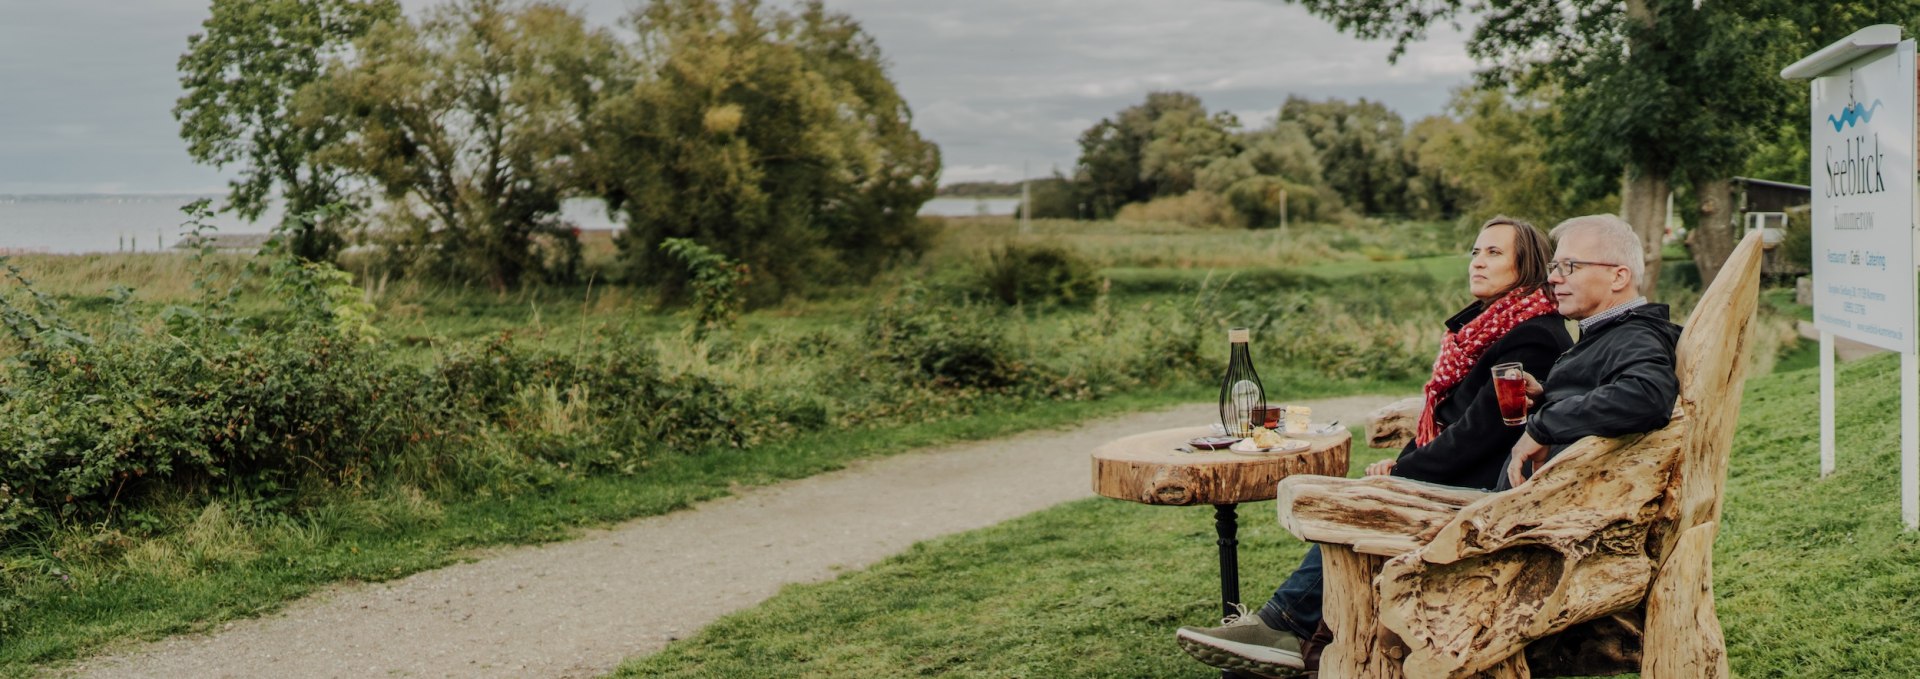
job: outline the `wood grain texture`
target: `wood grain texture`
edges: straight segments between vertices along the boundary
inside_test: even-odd
[[[1327,436],[1288,436],[1308,441],[1310,447],[1303,452],[1277,455],[1252,456],[1223,451],[1180,452],[1175,448],[1212,431],[1207,426],[1151,432],[1119,439],[1100,446],[1092,454],[1093,491],[1102,496],[1156,505],[1228,504],[1274,499],[1279,481],[1295,475],[1346,475],[1352,434],[1343,429]]]
[[[1397,401],[1377,409],[1369,414],[1365,434],[1368,446],[1377,449],[1401,449],[1414,439],[1419,417],[1424,408],[1424,397],[1412,397]]]
[[[1347,545],[1364,554],[1393,557],[1424,545],[1463,507],[1490,495],[1482,491],[1429,484],[1390,476],[1377,476],[1355,479],[1299,475],[1280,482],[1277,504],[1282,525],[1302,539],[1323,543]]]
[[[1359,553],[1346,545],[1328,544],[1322,547],[1324,588],[1323,618],[1335,637],[1321,657],[1320,676],[1359,679],[1399,679],[1405,676],[1399,662],[1406,654],[1406,646],[1378,624],[1377,613],[1378,594],[1373,585],[1374,577],[1383,561],[1382,557]]]
[[[1711,522],[1691,528],[1683,534],[1661,570],[1648,597],[1644,657],[1641,673],[1643,679],[1724,679],[1731,676],[1723,636],[1713,602],[1711,548],[1718,523]]]

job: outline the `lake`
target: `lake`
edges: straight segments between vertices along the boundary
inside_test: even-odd
[[[172,246],[178,240],[185,217],[179,209],[199,197],[191,195],[46,195],[14,196],[0,195],[0,253],[56,253],[63,254],[132,251],[150,252]],[[920,215],[936,216],[1011,215],[1019,200],[1011,198],[936,198],[923,205]],[[608,216],[599,200],[567,200],[561,216],[588,230],[616,229],[621,227]],[[212,221],[219,233],[266,233],[281,219],[278,208],[270,208],[258,222],[248,222],[230,214],[218,214]]]

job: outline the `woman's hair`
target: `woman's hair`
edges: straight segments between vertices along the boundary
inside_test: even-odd
[[[1514,285],[1502,291],[1503,295],[1516,289],[1530,292],[1547,289],[1547,265],[1552,256],[1553,248],[1547,236],[1529,222],[1497,214],[1482,225],[1482,231],[1497,226],[1510,226],[1514,234],[1512,253],[1514,258],[1517,277]]]

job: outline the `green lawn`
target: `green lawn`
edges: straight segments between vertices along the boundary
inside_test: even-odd
[[[622,677],[953,676],[1006,677],[1121,677],[1208,676],[1172,643],[1172,630],[1181,624],[1210,624],[1217,615],[1217,579],[1209,508],[1153,507],[1089,498],[989,528],[924,543],[868,569],[826,583],[792,586],[759,607],[732,615],[653,656],[632,659],[615,674]],[[1831,479],[1817,479],[1817,372],[1803,369],[1750,379],[1729,477],[1723,526],[1716,547],[1715,586],[1734,673],[1746,677],[1914,677],[1920,669],[1920,534],[1902,530],[1898,491],[1897,357],[1885,356],[1843,366],[1840,373],[1839,470]],[[1259,602],[1305,549],[1276,525],[1271,502],[1242,507],[1242,592]],[[1369,450],[1354,457],[1354,470],[1385,453]]]

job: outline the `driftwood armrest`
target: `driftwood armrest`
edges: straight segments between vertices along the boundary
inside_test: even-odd
[[[1358,479],[1306,475],[1290,477],[1279,484],[1278,509],[1281,524],[1301,539],[1322,543],[1348,545],[1361,553],[1391,557],[1414,550],[1425,544],[1463,508],[1490,494],[1480,491],[1436,485],[1387,476],[1377,476]]]

